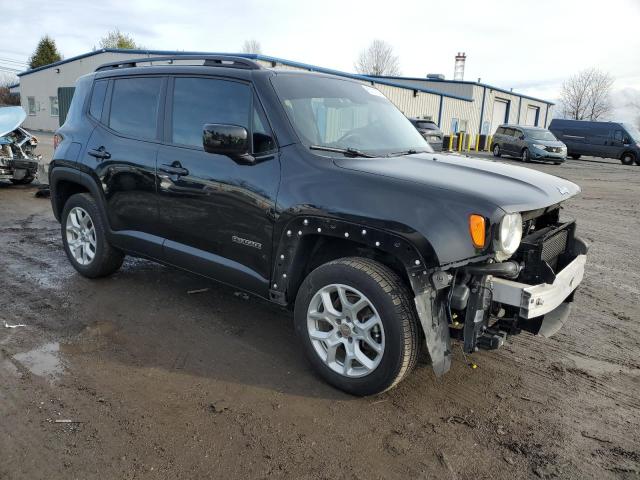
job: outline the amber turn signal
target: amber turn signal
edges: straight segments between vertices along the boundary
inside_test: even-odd
[[[472,214],[469,217],[469,229],[471,237],[472,242],[475,248],[479,249],[484,248],[486,239],[486,228],[485,219],[482,215]]]

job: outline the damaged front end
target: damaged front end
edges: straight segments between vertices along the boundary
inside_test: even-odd
[[[519,248],[509,260],[499,262],[492,260],[481,263],[472,263],[432,273],[430,288],[416,295],[416,304],[436,376],[449,370],[452,355],[451,338],[461,341],[463,350],[467,355],[479,349],[496,349],[503,345],[507,336],[525,331],[545,337],[555,334],[565,323],[571,311],[575,290],[582,281],[588,247],[585,242],[576,236],[576,225],[574,221],[559,221],[560,210],[557,206],[546,211],[523,213],[523,236]]]
[[[16,184],[27,184],[32,182],[36,176],[41,156],[34,153],[38,143],[37,139],[27,131],[20,127],[26,117],[24,110],[20,107],[5,107],[0,109],[0,180],[8,180]]]

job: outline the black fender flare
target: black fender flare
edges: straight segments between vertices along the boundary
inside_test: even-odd
[[[111,231],[105,207],[105,201],[104,193],[99,186],[98,180],[87,173],[77,169],[63,166],[53,166],[49,172],[49,183],[51,195],[51,201],[54,215],[59,222],[60,220],[60,214],[64,205],[61,205],[62,199],[58,190],[58,186],[62,180],[77,184],[88,190],[91,195],[95,198],[103,221],[108,228],[109,233]]]
[[[406,228],[411,238],[376,227],[346,220],[308,215],[310,216],[297,216],[288,221],[282,230],[279,241],[276,243],[270,289],[272,299],[284,304],[293,301],[290,289],[291,275],[295,268],[296,253],[302,241],[310,236],[332,237],[350,241],[395,257],[405,269],[415,295],[428,289],[430,275],[437,266],[438,261],[434,251],[427,239],[420,237],[420,246],[416,245],[418,233]]]

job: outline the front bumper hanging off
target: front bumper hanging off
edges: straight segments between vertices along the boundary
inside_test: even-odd
[[[541,273],[545,280],[541,283],[528,283],[531,273],[539,273],[533,256],[529,255],[530,267],[522,272],[517,261],[471,265],[463,268],[470,277],[466,299],[462,334],[463,350],[469,354],[479,348],[496,348],[501,345],[507,335],[524,330],[549,338],[563,326],[571,312],[574,292],[583,280],[588,246],[575,235],[575,224],[565,224],[551,234],[556,235],[566,229],[566,242],[558,260],[551,260],[555,274],[547,262],[543,262],[549,271]],[[453,302],[442,284],[439,289],[435,284],[433,288],[416,296],[416,305],[435,373],[439,376],[447,372],[451,363],[450,328],[449,319]],[[552,238],[551,243],[538,245],[542,256],[538,260],[543,259],[550,246],[554,245]],[[493,314],[496,321],[489,321]]]

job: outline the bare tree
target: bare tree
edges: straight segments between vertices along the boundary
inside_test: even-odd
[[[99,46],[100,49],[144,49],[144,47],[136,42],[132,36],[117,29],[108,32],[105,36],[100,39]]]
[[[607,116],[612,110],[610,99],[610,93],[614,80],[611,75],[596,68],[591,68],[582,71],[571,77],[563,83],[561,95],[561,100],[564,117],[577,120],[589,120],[594,121]]]
[[[392,46],[384,41],[376,39],[365,49],[361,51],[357,60],[354,65],[354,67],[358,73],[370,75],[382,75],[395,76],[400,75],[399,61],[398,57],[394,52]]]
[[[261,46],[260,42],[254,39],[249,39],[251,40],[245,40],[242,47],[242,52],[244,53],[257,54],[261,54],[262,52]]]

